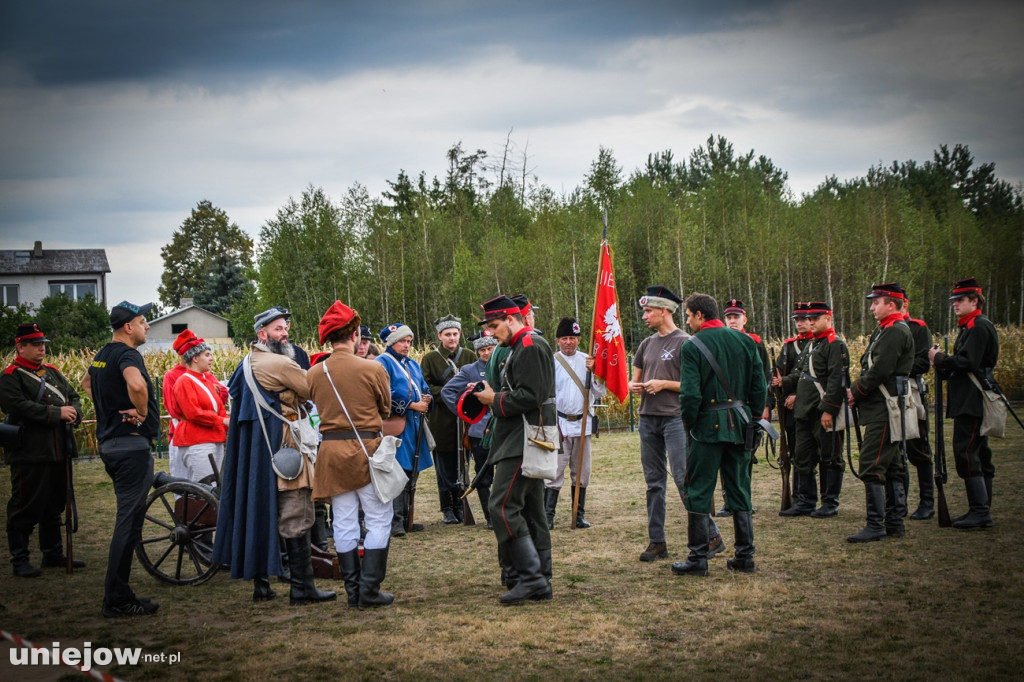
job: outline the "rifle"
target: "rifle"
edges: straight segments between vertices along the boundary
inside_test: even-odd
[[[406,520],[406,532],[412,532],[414,513],[414,499],[417,485],[418,475],[418,464],[420,456],[420,448],[424,440],[424,424],[426,417],[425,413],[419,413],[419,422],[415,439],[415,447],[412,462],[412,472],[409,478],[409,499],[408,514]]]
[[[78,529],[78,520],[77,507],[73,484],[73,458],[77,457],[77,446],[71,424],[64,424],[66,447],[65,457],[66,463],[66,496],[65,521],[66,571],[69,575],[73,573],[73,535]]]
[[[943,486],[948,481],[944,444],[943,415],[943,396],[942,379],[939,368],[935,367],[935,413],[935,441],[933,453],[934,472],[933,473],[938,500],[938,523],[940,527],[946,528],[951,527],[951,519]],[[946,340],[946,350],[948,353],[948,340]]]
[[[844,395],[844,408],[847,418],[846,453],[848,465],[852,474],[859,480],[863,480],[860,475],[857,468],[853,466],[852,455],[852,447],[849,436],[849,425],[852,420],[854,426],[856,439],[858,444],[858,451],[862,450],[862,433],[859,421],[859,414],[854,408],[850,406],[848,397]],[[843,381],[848,391],[851,384],[849,372],[849,357],[844,354],[844,372]]]
[[[468,431],[465,430],[461,420],[457,419],[457,451],[459,472],[458,477],[459,488],[463,491],[468,487],[468,459],[467,454],[469,450],[468,439]],[[463,525],[468,526],[475,526],[476,524],[469,501],[464,495],[460,495],[460,499],[462,503],[463,515]]]
[[[782,492],[781,509],[786,510],[792,506],[791,487],[790,481],[791,475],[791,464],[786,426],[786,418],[787,410],[785,406],[785,397],[780,386],[774,389],[776,396],[776,408],[780,426],[780,440],[778,460],[778,465],[782,478]],[[772,359],[775,371],[781,378],[783,373],[779,364],[779,358],[772,347]]]

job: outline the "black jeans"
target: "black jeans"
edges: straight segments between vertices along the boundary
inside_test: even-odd
[[[132,598],[134,594],[129,584],[134,551],[140,540],[145,516],[147,496],[154,480],[154,463],[148,439],[141,436],[131,436],[107,440],[99,445],[100,456],[112,481],[117,502],[116,518],[110,545],[105,582],[104,603],[109,606],[117,606]]]

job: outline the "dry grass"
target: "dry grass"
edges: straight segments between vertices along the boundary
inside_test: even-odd
[[[428,530],[393,542],[386,587],[397,595],[393,607],[364,613],[337,603],[293,609],[282,598],[261,606],[249,602],[251,586],[219,574],[199,588],[175,588],[159,584],[136,564],[133,585],[162,605],[156,617],[113,621],[100,616],[103,574],[114,505],[111,486],[98,461],[79,462],[76,475],[82,530],[76,537],[78,555],[90,565],[70,578],[55,568],[36,580],[15,580],[5,573],[0,590],[2,628],[46,645],[87,640],[96,646],[142,647],[144,653],[181,652],[182,663],[115,668],[112,672],[125,679],[270,679],[284,673],[295,679],[638,679],[983,679],[1018,678],[1024,659],[1019,644],[1024,626],[1023,554],[1014,521],[1023,513],[1018,491],[1024,482],[1023,436],[1014,424],[1006,441],[996,441],[995,529],[970,533],[939,529],[935,522],[910,522],[907,538],[855,547],[843,539],[864,524],[861,484],[848,477],[839,518],[780,520],[778,474],[762,461],[755,469],[757,574],[733,575],[720,555],[706,579],[673,577],[668,562],[640,563],[636,558],[647,543],[643,480],[639,468],[637,434],[604,434],[595,448],[595,472],[588,499],[592,530],[568,530],[568,503],[563,497],[554,534],[554,601],[507,608],[498,605],[499,585],[493,535],[483,527],[442,526],[431,472],[421,477],[418,516]],[[686,554],[682,505],[674,494],[669,498],[669,544],[674,559]],[[966,502],[958,479],[947,486],[952,513],[962,513]],[[0,660],[0,678],[14,679],[5,666]],[[916,484],[909,501],[916,505]]]

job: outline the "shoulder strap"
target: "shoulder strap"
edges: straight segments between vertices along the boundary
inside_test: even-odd
[[[576,373],[568,363],[561,352],[553,354],[555,358],[567,373],[578,388],[582,394],[586,395],[586,389]]]
[[[689,341],[694,344],[707,360],[712,368],[729,399],[734,401],[737,399],[719,364],[704,343],[696,335],[690,337]]]
[[[17,367],[18,370],[40,383],[39,389],[34,402],[40,402],[46,389],[48,389],[59,397],[64,405],[68,405],[68,400],[57,388],[50,384],[47,384],[45,380],[45,376],[41,377],[21,367]]]
[[[356,437],[367,459],[371,459],[368,451],[348,411],[346,406],[339,393],[328,370],[326,362],[322,362],[323,370],[328,380],[337,399],[343,410],[352,430]]]
[[[205,383],[193,375],[187,372],[182,376],[189,378],[205,392],[211,402],[214,412],[219,414],[219,406],[214,396]]]
[[[419,387],[415,385],[412,379],[411,374],[404,366],[393,357],[389,356],[386,350],[378,357],[386,357],[400,369],[405,375],[409,384],[409,397],[411,402],[417,402],[422,396]],[[413,392],[415,391],[417,397],[417,401],[413,401]]]

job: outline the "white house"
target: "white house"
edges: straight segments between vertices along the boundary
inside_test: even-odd
[[[171,350],[175,339],[184,329],[190,329],[198,337],[202,338],[214,348],[228,348],[234,345],[228,334],[228,319],[194,305],[191,298],[182,298],[181,303],[182,307],[172,312],[151,321],[146,343],[139,349],[144,352]]]
[[[23,303],[38,309],[43,299],[54,294],[64,293],[76,301],[90,294],[102,305],[107,306],[107,292],[105,276],[110,270],[104,249],[42,249],[42,241],[35,241],[33,250],[0,250],[0,305],[12,307]]]

